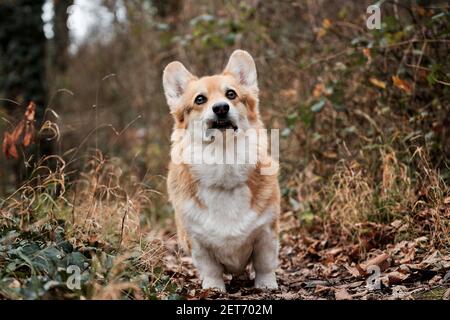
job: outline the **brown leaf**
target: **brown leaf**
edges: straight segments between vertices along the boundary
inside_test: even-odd
[[[348,265],[344,265],[344,266],[350,274],[354,277],[358,277],[362,275],[365,275],[365,271],[360,268],[359,266],[355,267],[353,267]]]
[[[401,264],[404,264],[409,263],[413,261],[415,257],[415,248],[411,248],[402,259],[399,260],[400,265]]]
[[[380,267],[381,271],[382,271],[388,268],[390,263],[389,263],[388,259],[390,258],[390,255],[386,253],[383,253],[371,259],[366,261],[365,263],[361,264],[361,268],[365,271],[371,266],[376,266]]]
[[[36,106],[34,102],[30,102],[25,113],[25,119],[28,121],[34,121],[35,117],[35,112]]]
[[[8,152],[10,141],[10,135],[7,131],[6,133],[5,131],[4,136],[2,143],[2,153],[6,156],[4,157],[8,158]]]
[[[370,48],[366,48],[368,47],[364,48],[363,49],[363,53],[365,57],[366,57],[368,61],[367,60],[367,64],[370,64],[372,61],[371,51]]]
[[[326,18],[324,19],[323,19],[322,23],[322,27],[325,29],[329,29],[331,27],[332,23],[330,19]]]
[[[22,143],[24,147],[27,147],[33,142],[35,134],[35,130],[33,125],[27,125],[25,130],[25,134],[23,138],[23,142]]]
[[[325,89],[325,87],[323,83],[317,83],[314,88],[312,93],[315,98],[317,98],[321,96]]]
[[[412,91],[412,86],[405,80],[401,79],[397,76],[392,76],[393,84],[398,88],[408,93],[409,95]]]
[[[20,121],[11,133],[5,132],[3,141],[2,148],[3,153],[8,160],[11,157],[18,159],[19,155],[17,148],[17,146],[21,144],[25,147],[27,147],[34,142],[35,134],[34,120],[35,116],[35,112],[36,106],[34,102],[30,102],[24,114],[24,118]]]
[[[357,263],[355,267],[359,274],[360,275],[364,276],[367,275],[367,270],[365,268],[358,264]]]
[[[13,141],[13,137],[11,133],[5,132],[4,135],[4,137],[2,145],[2,151],[6,158],[7,159],[9,159],[11,157],[18,159],[19,155],[16,147]]]
[[[399,284],[408,278],[410,276],[407,274],[401,273],[397,271],[392,271],[394,272],[390,272],[387,276],[388,276],[389,285],[394,285]]]
[[[285,89],[280,91],[280,95],[284,98],[288,99],[286,100],[296,101],[298,97],[298,91],[295,89]]]
[[[352,297],[345,288],[341,288],[339,289],[335,289],[335,299],[338,300],[352,300]]]
[[[382,81],[377,79],[378,78],[371,77],[369,80],[371,83],[372,84],[377,87],[384,89],[386,88],[386,83]]]
[[[15,128],[11,134],[11,141],[12,143],[17,145],[21,136],[23,133],[25,126],[25,121],[23,120],[21,120]]]
[[[330,291],[331,288],[327,286],[323,285],[317,285],[315,288],[314,292],[317,294],[320,294],[325,293],[329,291]]]

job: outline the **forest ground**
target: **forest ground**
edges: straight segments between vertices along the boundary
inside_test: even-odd
[[[357,245],[340,245],[325,234],[312,238],[302,234],[295,220],[288,213],[283,216],[279,260],[280,264],[277,270],[279,290],[265,290],[255,289],[249,273],[244,277],[234,277],[225,274],[227,292],[223,293],[213,290],[202,290],[200,281],[190,258],[178,249],[176,236],[168,231],[165,242],[167,250],[164,261],[166,270],[180,289],[180,294],[188,299],[306,299],[356,300],[435,299],[450,300],[450,255],[443,255],[438,251],[428,252],[424,246],[425,238],[420,237],[412,241],[403,241],[393,245],[388,245],[385,250],[373,249],[368,254],[369,258],[363,263],[355,263],[358,259]],[[386,234],[395,233],[400,226],[395,223],[383,230]],[[378,278],[375,270],[381,270]]]

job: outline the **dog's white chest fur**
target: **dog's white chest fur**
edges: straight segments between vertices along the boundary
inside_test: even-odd
[[[193,170],[194,174],[199,180],[199,188],[197,194],[204,207],[200,208],[196,202],[190,201],[186,204],[184,216],[190,233],[194,239],[203,245],[216,260],[223,264],[226,270],[232,273],[240,273],[245,269],[253,249],[255,234],[265,225],[269,223],[272,217],[270,213],[259,215],[251,209],[251,193],[246,183],[249,168],[236,165],[212,165],[202,167],[201,171]]]

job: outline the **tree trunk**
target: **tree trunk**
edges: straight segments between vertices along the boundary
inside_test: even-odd
[[[67,24],[68,18],[68,8],[73,4],[73,0],[53,0],[54,6],[54,17],[53,22],[54,40],[54,60],[55,66],[59,72],[63,73],[66,71],[68,60],[68,50],[70,42],[69,31]]]

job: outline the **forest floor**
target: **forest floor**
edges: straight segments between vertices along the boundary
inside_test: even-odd
[[[226,294],[215,290],[202,290],[201,285],[191,259],[178,249],[176,238],[173,233],[168,232],[165,243],[167,250],[164,261],[166,271],[179,289],[180,296],[187,299],[307,299],[334,299],[338,300],[395,299],[450,299],[450,256],[437,251],[428,251],[425,245],[427,240],[424,236],[411,241],[401,241],[395,244],[387,244],[384,249],[370,249],[366,255],[367,259],[359,263],[360,258],[359,245],[341,245],[323,232],[318,238],[312,238],[303,234],[292,216],[287,216],[282,224],[279,260],[280,264],[277,273],[279,289],[270,291],[253,288],[253,282],[249,277],[245,279],[236,279],[226,275]],[[387,239],[401,227],[395,223],[390,226],[381,231]]]

